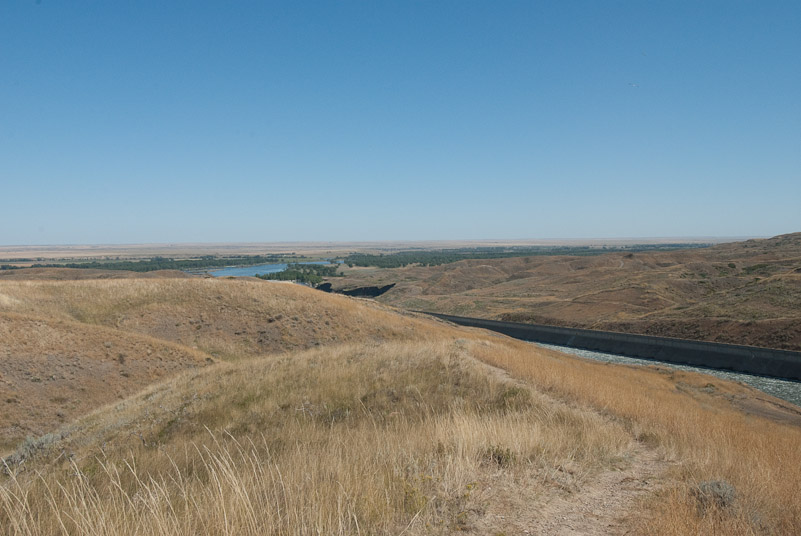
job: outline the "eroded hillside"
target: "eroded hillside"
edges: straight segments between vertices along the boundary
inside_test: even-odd
[[[616,253],[587,257],[533,257],[489,260],[470,260],[432,267],[411,267],[385,270],[369,269],[352,270],[345,279],[330,279],[335,288],[397,284],[377,299],[382,302],[412,309],[497,319],[631,332],[798,350],[801,346],[801,232],[769,239],[724,244],[708,248],[656,253]]]
[[[208,356],[185,347],[152,338],[74,322],[0,312],[0,452],[10,448],[29,436],[38,436],[54,431],[57,427],[108,403],[124,398],[155,382],[182,370],[205,366],[213,360]]]

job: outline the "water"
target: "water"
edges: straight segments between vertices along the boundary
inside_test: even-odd
[[[540,343],[534,343],[540,346],[587,358],[606,362],[626,364],[645,365],[658,365],[683,370],[703,373],[723,379],[740,382],[756,388],[768,394],[792,403],[801,407],[801,382],[792,381],[714,369],[702,368],[653,360],[645,360],[619,355]]]
[[[280,272],[286,269],[288,265],[287,263],[279,263],[275,264],[264,264],[240,267],[228,267],[221,269],[209,271],[209,274],[216,277],[234,277],[252,276]],[[310,262],[297,263],[300,264],[313,264],[326,265],[331,263],[328,261],[314,261]]]

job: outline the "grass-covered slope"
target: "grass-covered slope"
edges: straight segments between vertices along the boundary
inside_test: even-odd
[[[335,289],[396,284],[393,288],[378,298],[381,302],[412,309],[497,319],[622,331],[797,350],[801,350],[801,232],[768,239],[725,244],[708,248],[679,251],[644,253],[613,253],[591,257],[536,257],[464,261],[435,267],[410,267],[390,270],[358,269],[350,271],[346,277],[330,280]]]
[[[205,366],[177,368],[122,400],[97,401],[84,414],[6,451],[0,472],[0,534],[454,534],[576,533],[581,534],[793,534],[801,531],[801,417],[792,407],[738,385],[694,374],[592,363],[496,335],[396,313],[380,305],[285,284],[198,280],[0,283],[0,323],[15,346],[16,363],[33,362],[83,342],[79,353],[120,368],[116,346],[125,343],[125,362],[148,358],[147,350],[158,345],[198,357]],[[280,316],[296,320],[297,333],[277,331],[272,343],[262,345],[253,336]],[[206,328],[226,342],[225,360],[205,361],[206,351],[218,350],[213,337],[189,338]],[[14,329],[35,329],[24,323],[40,322],[39,341],[28,350]],[[210,327],[195,328],[198,318]]]
[[[434,324],[392,312],[382,305],[330,295],[297,285],[256,280],[204,279],[136,279],[60,281],[0,281],[0,310],[74,321],[142,334],[174,342],[209,353],[212,357],[235,358],[341,342],[416,337],[427,337]]]
[[[161,386],[81,420],[67,431],[67,438],[40,453],[39,466],[50,466],[45,477],[21,472],[0,491],[0,526],[9,527],[16,523],[21,533],[58,532],[62,524],[74,533],[137,534],[301,534],[305,533],[344,534],[448,533],[484,525],[515,526],[515,519],[500,523],[496,516],[524,511],[518,497],[541,502],[550,494],[573,488],[612,463],[623,463],[629,438],[623,428],[594,413],[575,409],[536,392],[529,386],[507,378],[470,356],[463,341],[347,346],[233,364],[222,363]],[[31,498],[47,493],[47,487],[56,490],[52,501],[15,500],[23,494]]]
[[[48,281],[0,281],[0,403],[4,406],[0,416],[0,452],[30,435],[37,436],[104,404],[129,395],[182,369],[203,365],[219,357],[230,359],[349,341],[410,340],[434,336],[440,329],[437,324],[389,312],[377,304],[328,295],[291,284],[207,279],[132,279]]]
[[[148,337],[65,320],[55,320],[9,313],[0,313],[0,430],[0,452],[7,450],[28,436],[39,436],[52,431],[62,424],[110,402],[126,397],[153,383],[182,370],[204,366],[212,360],[208,356],[185,347]]]

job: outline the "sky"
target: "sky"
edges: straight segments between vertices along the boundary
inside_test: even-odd
[[[653,237],[766,236],[801,231],[801,2],[793,1],[378,1],[208,1],[2,0],[0,4],[0,244],[73,244]]]

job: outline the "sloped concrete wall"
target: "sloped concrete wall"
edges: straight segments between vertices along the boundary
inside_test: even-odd
[[[460,325],[482,328],[502,333],[522,340],[545,343],[681,364],[720,369],[801,381],[801,352],[755,347],[613,332],[498,321],[431,313],[425,313]]]

